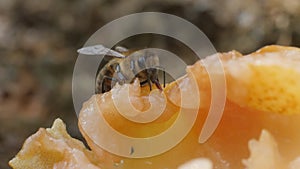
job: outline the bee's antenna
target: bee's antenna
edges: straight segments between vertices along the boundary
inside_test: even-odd
[[[165,89],[166,82],[165,71],[163,71],[163,86]]]

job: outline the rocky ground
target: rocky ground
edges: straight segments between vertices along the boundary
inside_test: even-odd
[[[0,0],[0,7],[0,130],[0,168],[4,169],[8,168],[7,162],[17,153],[25,139],[41,126],[48,127],[56,117],[60,117],[66,122],[70,132],[74,137],[81,138],[77,128],[77,121],[72,102],[71,85],[73,68],[77,55],[76,50],[82,46],[89,36],[106,23],[127,14],[145,11],[159,11],[177,15],[188,20],[198,26],[210,39],[218,51],[227,51],[235,49],[244,53],[248,53],[268,44],[278,44],[300,46],[300,1],[294,0],[243,0],[170,0],[162,1],[156,0],[150,1],[128,0],[124,1],[116,0],[89,0],[85,1],[77,0],[46,0],[42,1],[36,0]],[[138,47],[135,43],[128,42],[127,46]],[[166,39],[162,38],[162,45],[166,43]],[[136,42],[142,41],[142,38]]]

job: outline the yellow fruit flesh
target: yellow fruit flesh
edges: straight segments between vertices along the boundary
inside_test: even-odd
[[[17,156],[10,161],[9,165],[15,169],[31,169],[35,168],[42,169],[62,168],[69,169],[79,169],[83,167],[90,169],[101,169],[97,165],[98,163],[93,153],[85,148],[85,146],[80,141],[73,138],[67,133],[66,128],[63,122],[59,119],[56,119],[51,129],[47,129],[41,128],[39,131],[27,139],[24,144],[21,151],[17,155]]]
[[[286,114],[295,114],[300,113],[300,79],[298,78],[300,73],[300,51],[298,48],[275,46],[268,46],[254,53],[237,59],[226,65],[228,72],[230,72],[228,79],[229,87],[239,93],[229,92],[229,97],[237,103],[260,110]],[[234,70],[237,66],[240,70]]]
[[[126,169],[160,169],[167,168],[174,169],[186,162],[196,158],[203,157],[210,159],[213,163],[215,169],[235,169],[246,168],[242,163],[242,159],[247,159],[250,155],[248,147],[248,141],[259,137],[263,129],[268,130],[273,137],[269,138],[269,144],[277,142],[279,154],[287,161],[293,161],[293,166],[298,166],[299,162],[293,160],[300,155],[300,113],[299,109],[300,101],[300,87],[299,72],[300,50],[296,48],[273,46],[269,46],[249,55],[243,56],[235,51],[221,54],[217,54],[211,57],[219,56],[222,61],[226,75],[227,97],[223,116],[221,121],[211,138],[203,144],[198,144],[198,138],[209,110],[211,95],[210,81],[205,68],[198,62],[187,68],[187,72],[195,75],[201,99],[200,107],[195,125],[186,137],[174,148],[160,155],[148,158],[136,159],[117,156],[103,150],[96,142],[97,138],[105,138],[106,136],[100,129],[99,120],[101,113],[110,126],[124,135],[141,138],[157,135],[169,128],[177,117],[180,107],[180,94],[179,85],[188,88],[187,80],[191,80],[188,74],[177,81],[168,85],[164,90],[167,97],[167,106],[161,117],[148,124],[141,124],[130,121],[119,114],[113,102],[111,92],[101,95],[95,95],[85,103],[79,117],[79,126],[80,130],[93,152],[88,151],[82,146],[75,146],[72,140],[62,146],[52,143],[44,144],[40,147],[35,146],[35,138],[26,142],[23,147],[28,147],[25,152],[20,152],[15,159],[10,162],[11,166],[18,168],[23,168],[41,165],[48,168],[55,164],[61,167],[64,161],[70,164],[88,164],[94,167],[99,166],[103,169],[119,168]],[[133,106],[143,111],[149,108],[148,96],[149,90],[147,87],[141,90],[141,94],[133,98]],[[70,152],[62,155],[59,149],[64,150],[73,147],[83,152],[84,162],[76,161],[80,156],[75,153],[77,158]],[[260,161],[252,148],[252,154],[250,159],[256,159],[252,164],[259,166]],[[109,144],[117,143],[117,140],[106,140]],[[257,147],[266,143],[261,140]],[[256,166],[248,169],[258,169]],[[49,145],[53,145],[50,150]],[[272,163],[266,160],[268,164]],[[49,135],[53,137],[53,133]]]
[[[197,74],[196,78],[201,96],[201,108],[199,111],[198,119],[194,127],[185,139],[174,148],[167,152],[158,156],[142,159],[131,159],[115,156],[110,154],[111,159],[115,159],[115,162],[122,161],[122,168],[128,168],[132,169],[137,168],[176,168],[181,164],[193,158],[204,157],[210,158],[213,162],[215,168],[223,169],[225,168],[236,169],[244,167],[240,160],[249,156],[248,146],[248,141],[253,138],[257,138],[260,134],[262,129],[266,129],[270,131],[279,142],[279,146],[285,156],[292,158],[300,154],[296,148],[300,146],[300,135],[297,131],[300,127],[298,122],[300,119],[296,107],[287,106],[286,100],[291,99],[296,103],[300,93],[291,93],[300,89],[299,83],[292,83],[284,84],[289,80],[298,80],[293,76],[300,74],[292,68],[288,69],[279,65],[258,65],[247,62],[247,69],[244,71],[250,71],[249,76],[233,76],[232,71],[227,71],[226,62],[236,60],[239,64],[240,55],[236,52],[233,52],[221,55],[225,67],[228,89],[229,100],[227,100],[222,120],[214,134],[204,145],[197,142],[202,127],[208,111],[210,95],[210,86],[209,79],[205,70],[199,62],[188,68],[188,71]],[[156,121],[146,125],[133,123],[119,116],[117,111],[113,109],[109,95],[105,100],[106,107],[101,102],[97,103],[101,108],[107,121],[118,131],[127,135],[138,137],[147,137],[155,135],[163,131],[168,128],[174,118],[168,121]],[[174,105],[174,101],[178,97],[178,85],[170,84],[165,91],[168,96],[169,100],[166,110],[167,114],[171,114],[176,115],[178,107]],[[264,55],[264,52],[276,52],[277,48],[273,47],[274,49],[264,49],[254,54]],[[94,148],[103,153],[99,146],[93,145]],[[105,166],[109,168],[114,165],[112,161]],[[177,82],[179,83],[189,76],[185,76]],[[245,92],[240,92],[239,89],[245,89]],[[262,56],[253,56],[253,60],[257,57],[264,57]],[[270,96],[274,100],[267,100]]]

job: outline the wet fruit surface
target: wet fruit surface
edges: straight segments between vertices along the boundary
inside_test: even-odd
[[[208,76],[207,72],[200,61],[187,68],[187,74],[175,82],[168,84],[162,93],[150,92],[148,88],[141,88],[137,83],[118,86],[111,92],[99,95],[94,95],[84,104],[79,117],[79,129],[93,152],[90,152],[80,145],[79,152],[69,153],[63,155],[58,151],[59,156],[45,165],[51,166],[56,165],[60,167],[73,162],[78,166],[89,161],[94,165],[106,169],[113,169],[117,168],[128,169],[176,168],[189,161],[200,158],[205,158],[211,161],[215,169],[237,169],[247,167],[247,169],[257,169],[261,166],[273,166],[286,168],[293,169],[299,165],[297,158],[300,154],[300,136],[299,132],[300,124],[300,114],[296,106],[289,106],[289,103],[299,103],[299,80],[290,76],[299,75],[299,49],[272,46],[266,47],[251,55],[243,56],[234,51],[207,57],[207,66],[213,67],[216,59],[220,58],[224,66],[226,81],[227,96],[222,119],[212,136],[203,145],[198,141],[210,109],[212,92],[210,78],[214,76],[220,76],[220,72],[216,71]],[[162,153],[143,158],[137,158],[136,154],[143,149],[144,153],[152,154],[155,150],[156,143],[152,142],[146,147],[141,147],[141,144],[136,144],[134,139],[128,142],[128,138],[136,138],[144,141],[151,138],[162,135],[169,129],[173,127],[177,120],[182,115],[186,117],[192,117],[195,110],[197,114],[195,121],[185,118],[171,139],[163,140],[162,145],[177,143],[176,146]],[[144,117],[144,112],[157,114],[151,111],[158,111],[162,103],[165,103],[161,116],[148,123],[140,123],[129,120],[126,116],[137,117]],[[200,93],[200,100],[192,99],[187,103],[181,96],[191,95],[197,91]],[[175,142],[182,129],[187,131],[189,123],[193,124],[191,129],[179,142]],[[49,143],[55,147],[68,150],[73,144],[59,144]],[[131,105],[134,111],[121,115],[119,111]],[[29,145],[36,142],[30,138],[24,145],[25,150],[32,150]],[[39,153],[42,160],[51,157],[51,153]],[[268,156],[268,160],[261,162],[259,156],[263,153]],[[111,150],[117,150],[127,155],[121,156]],[[78,161],[78,157],[86,155],[85,161]],[[52,137],[57,136],[50,133],[38,131]],[[267,152],[274,152],[278,157],[272,156]],[[283,80],[273,81],[277,78],[287,78]],[[41,149],[48,148],[44,143]],[[288,83],[289,79],[293,79],[293,83]],[[128,95],[124,95],[124,91],[129,91]],[[269,72],[277,72],[272,76]],[[193,89],[193,83],[198,85]],[[126,137],[121,138],[116,133]],[[259,141],[252,140],[260,137]],[[283,160],[279,164],[275,162]],[[115,103],[119,99],[118,105]]]
[[[219,55],[225,64],[226,77],[228,81],[228,94],[229,98],[226,102],[223,117],[216,131],[206,143],[202,144],[198,143],[198,138],[209,109],[210,103],[209,101],[211,93],[209,77],[200,62],[188,68],[188,72],[197,74],[196,79],[201,96],[200,108],[196,122],[193,128],[189,133],[177,146],[163,154],[153,157],[141,159],[134,159],[118,157],[110,154],[110,159],[121,160],[123,168],[175,168],[186,161],[198,157],[205,157],[212,160],[215,168],[243,168],[241,160],[249,156],[248,141],[253,138],[258,138],[263,128],[271,132],[278,141],[280,150],[286,157],[293,158],[300,154],[295,148],[300,146],[300,135],[297,131],[300,127],[298,123],[300,117],[297,112],[287,116],[279,111],[266,111],[266,107],[269,103],[267,99],[259,99],[265,94],[264,92],[258,93],[253,92],[257,84],[262,89],[269,89],[271,86],[252,83],[254,80],[265,81],[259,77],[250,75],[255,71],[260,71],[262,77],[266,76],[265,83],[270,81],[268,72],[278,68],[278,64],[273,65],[276,61],[277,55],[282,55],[282,51],[278,54],[278,47],[268,47],[259,53],[252,56],[245,56],[249,59],[245,62],[237,60],[241,58],[239,53],[233,52]],[[181,99],[180,101],[181,92],[189,92],[189,87],[190,83],[185,83],[192,77],[188,76],[184,76],[175,83],[168,85],[165,91],[168,100],[166,108],[163,114],[168,114],[169,120],[160,120],[154,121],[148,124],[139,124],[128,121],[118,114],[111,98],[110,93],[93,98],[84,106],[83,110],[87,110],[86,106],[92,104],[99,106],[97,112],[79,119],[79,125],[86,138],[97,136],[102,137],[100,132],[94,132],[90,133],[85,129],[93,127],[97,122],[95,117],[102,113],[110,125],[118,131],[124,134],[136,137],[148,137],[156,135],[170,127],[180,107]],[[238,77],[229,66],[233,66],[231,62],[242,63],[238,66],[246,66],[244,71],[250,71],[249,76]],[[273,86],[274,95],[279,103],[286,98],[279,95],[283,94],[285,97],[287,94],[278,92],[282,84],[278,84]],[[88,144],[103,156],[104,151],[89,138]],[[261,64],[256,64],[260,58],[266,59],[263,63],[268,64],[268,67],[261,66]],[[242,103],[244,93],[251,95],[253,101],[247,99]],[[108,160],[107,167],[113,166],[114,160]],[[288,64],[291,59],[285,58],[284,64]],[[282,74],[289,73],[283,69],[279,69]],[[275,59],[275,61],[268,63],[267,59]],[[279,108],[288,106],[279,104]],[[297,90],[299,87],[297,83],[294,84]],[[289,50],[284,54],[288,57]],[[274,58],[267,55],[275,55]],[[239,90],[245,90],[245,92],[239,92]],[[238,78],[242,79],[239,81],[235,80]],[[136,99],[134,104],[138,104]],[[270,58],[264,58],[264,55]],[[85,113],[80,116],[84,117]],[[172,160],[176,157],[176,161]]]

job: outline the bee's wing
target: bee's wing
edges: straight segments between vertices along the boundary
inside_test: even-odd
[[[88,55],[106,55],[122,58],[126,57],[124,55],[118,52],[105,47],[102,45],[93,45],[95,46],[91,46],[80,48],[82,49],[77,50],[78,53]]]

